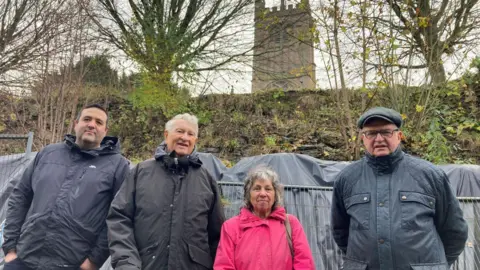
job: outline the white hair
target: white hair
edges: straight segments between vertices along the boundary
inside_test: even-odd
[[[198,136],[198,118],[194,115],[186,113],[182,114],[179,114],[175,116],[171,119],[165,124],[165,130],[172,132],[175,127],[175,121],[179,120],[183,120],[189,123],[194,126],[195,132],[196,134],[194,135]]]

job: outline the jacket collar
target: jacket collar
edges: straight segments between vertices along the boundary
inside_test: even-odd
[[[386,156],[384,156],[376,157],[367,152],[365,157],[368,165],[374,170],[376,174],[387,174],[392,173],[398,164],[400,160],[402,160],[405,154],[404,153],[401,148],[401,146],[398,146],[396,150],[392,153]]]
[[[266,220],[274,220],[285,221],[286,215],[286,211],[284,207],[279,206],[274,209],[266,219],[262,219],[251,212],[248,208],[242,206],[239,216],[240,223],[240,227],[243,229],[251,227],[255,227],[260,226],[265,223]]]
[[[93,149],[81,149],[76,143],[76,137],[72,135],[68,134],[64,137],[65,144],[72,150],[77,151],[81,153],[96,157],[96,156],[114,154],[120,154],[120,142],[117,137],[107,136],[103,139],[99,148]]]
[[[167,146],[164,140],[157,148],[154,156],[156,160],[160,161],[164,164],[166,168],[176,173],[188,173],[188,167],[192,167],[196,168],[201,167],[202,163],[196,150],[196,145],[193,151],[190,155],[182,157],[178,157],[173,153],[168,151]]]

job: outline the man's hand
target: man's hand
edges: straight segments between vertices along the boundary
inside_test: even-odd
[[[93,263],[87,258],[82,264],[80,267],[80,270],[97,270],[97,268],[94,263]]]
[[[9,251],[5,257],[5,263],[8,263],[16,259],[17,258],[17,254],[16,251]]]

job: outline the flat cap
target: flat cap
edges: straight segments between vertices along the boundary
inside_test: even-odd
[[[402,123],[402,118],[400,114],[396,111],[388,108],[382,107],[375,107],[371,109],[370,109],[360,116],[357,123],[358,128],[362,129],[367,121],[371,120],[375,118],[379,118],[394,124],[399,128],[401,127]]]

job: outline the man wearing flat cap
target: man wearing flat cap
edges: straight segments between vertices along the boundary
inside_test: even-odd
[[[398,112],[387,108],[377,107],[366,112],[359,118],[358,123],[366,153],[362,159],[351,164],[340,172],[335,182],[332,203],[332,225],[334,239],[344,254],[343,270],[448,270],[464,249],[468,231],[459,203],[452,191],[446,174],[440,169],[427,161],[405,154],[400,147],[402,118]]]

